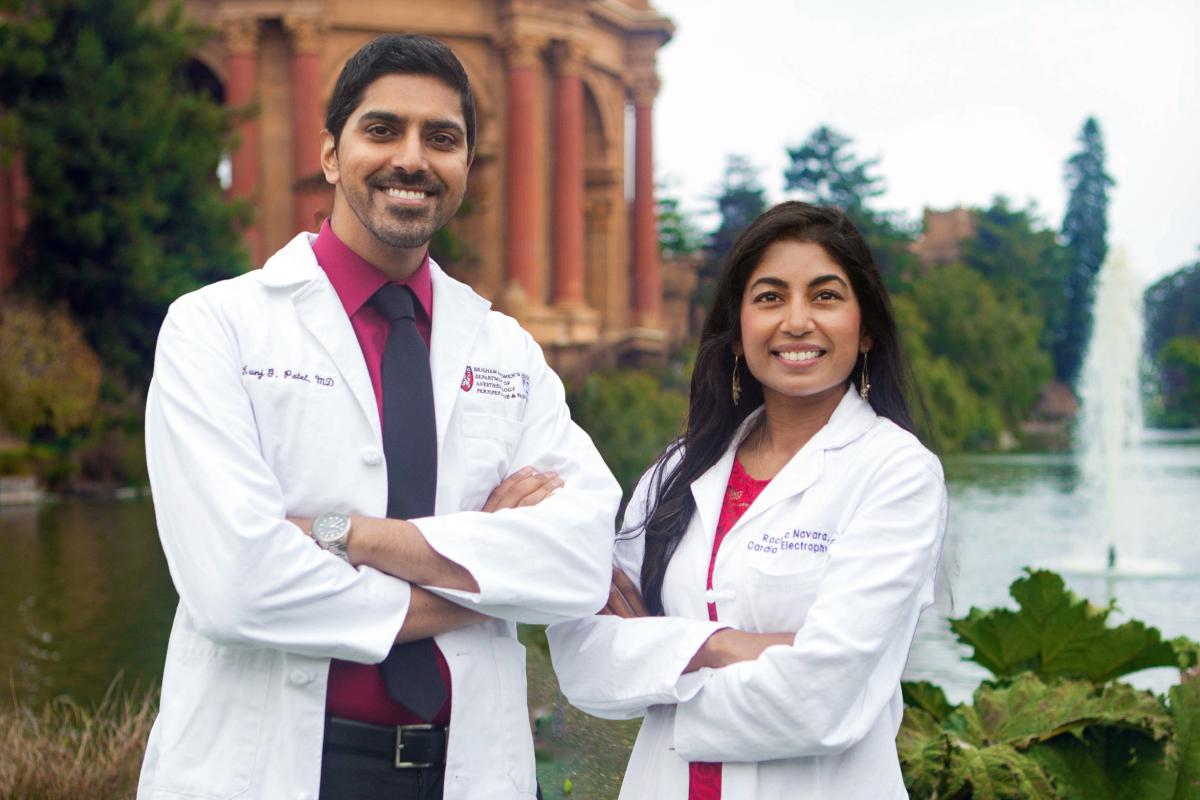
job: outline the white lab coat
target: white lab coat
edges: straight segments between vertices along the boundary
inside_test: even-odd
[[[160,535],[179,601],[166,658],[160,712],[151,733],[137,796],[143,800],[222,798],[278,800],[318,796],[327,674],[331,657],[372,664],[385,658],[408,611],[410,585],[370,568],[354,569],[304,536],[284,518],[337,511],[386,516],[387,475],[375,396],[350,320],[311,250],[312,234],[295,238],[258,271],[206,287],[174,302],[160,334],[146,423],[148,463]],[[570,420],[561,383],[528,333],[431,263],[434,303],[430,353],[438,439],[436,516],[413,520],[434,548],[473,573],[479,593],[437,590],[439,594],[496,618],[435,637],[449,664],[453,690],[445,798],[533,798],[536,783],[527,708],[524,650],[515,635],[515,621],[546,623],[592,614],[604,604],[610,579],[613,522],[620,490],[588,437]],[[534,507],[490,513],[478,511],[497,482],[524,464],[558,471],[567,486]]]
[[[893,800],[906,797],[894,741],[903,712],[899,682],[920,612],[930,604],[946,519],[946,496],[940,462],[912,436],[876,413],[852,390],[847,392],[829,421],[777,475],[725,536],[716,560],[712,590],[706,592],[706,577],[717,523],[734,457],[734,446],[691,487],[698,508],[664,575],[664,617],[624,620],[607,615],[551,626],[548,639],[562,690],[574,705],[594,715],[615,719],[645,716],[624,780],[621,800],[680,800],[687,797],[688,761],[724,762],[722,783],[725,800]],[[796,632],[793,645],[768,648],[757,660],[680,675],[705,638],[723,626],[756,632]],[[615,563],[636,580],[640,576],[645,535],[618,536]],[[641,524],[651,484],[648,475],[640,482],[627,510],[626,529]],[[739,443],[761,410],[746,421],[733,440]],[[719,622],[708,620],[706,601],[716,602]]]

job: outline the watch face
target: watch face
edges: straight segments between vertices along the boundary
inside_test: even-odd
[[[315,539],[322,543],[336,542],[342,539],[347,533],[350,521],[348,515],[328,513],[323,514],[314,521],[312,532]]]

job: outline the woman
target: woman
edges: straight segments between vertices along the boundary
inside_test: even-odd
[[[879,800],[906,798],[894,740],[903,712],[899,681],[921,610],[930,604],[947,511],[940,462],[915,438],[905,398],[906,371],[887,294],[867,246],[844,213],[791,201],[767,211],[746,230],[729,255],[699,347],[692,380],[687,431],[643,477],[631,499],[617,544],[613,594],[602,616],[555,626],[549,632],[554,664],[565,696],[582,710],[607,718],[645,717],[624,781],[621,799],[820,798]]]

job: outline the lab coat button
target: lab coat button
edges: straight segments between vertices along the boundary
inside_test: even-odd
[[[292,684],[298,686],[302,686],[306,685],[312,681],[313,677],[311,673],[300,669],[295,669],[289,674],[289,679]]]
[[[383,461],[383,454],[377,448],[371,447],[363,448],[362,455],[362,459],[365,464],[369,466],[379,466]]]

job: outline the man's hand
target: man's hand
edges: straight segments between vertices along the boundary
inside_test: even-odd
[[[501,510],[536,505],[565,484],[554,471],[540,472],[528,466],[513,473],[503,480],[490,494],[482,509],[485,513]]]
[[[610,589],[609,598],[604,608],[599,611],[599,615],[612,615],[624,618],[646,617],[650,615],[645,605],[644,600],[633,581],[618,568],[614,567]]]

